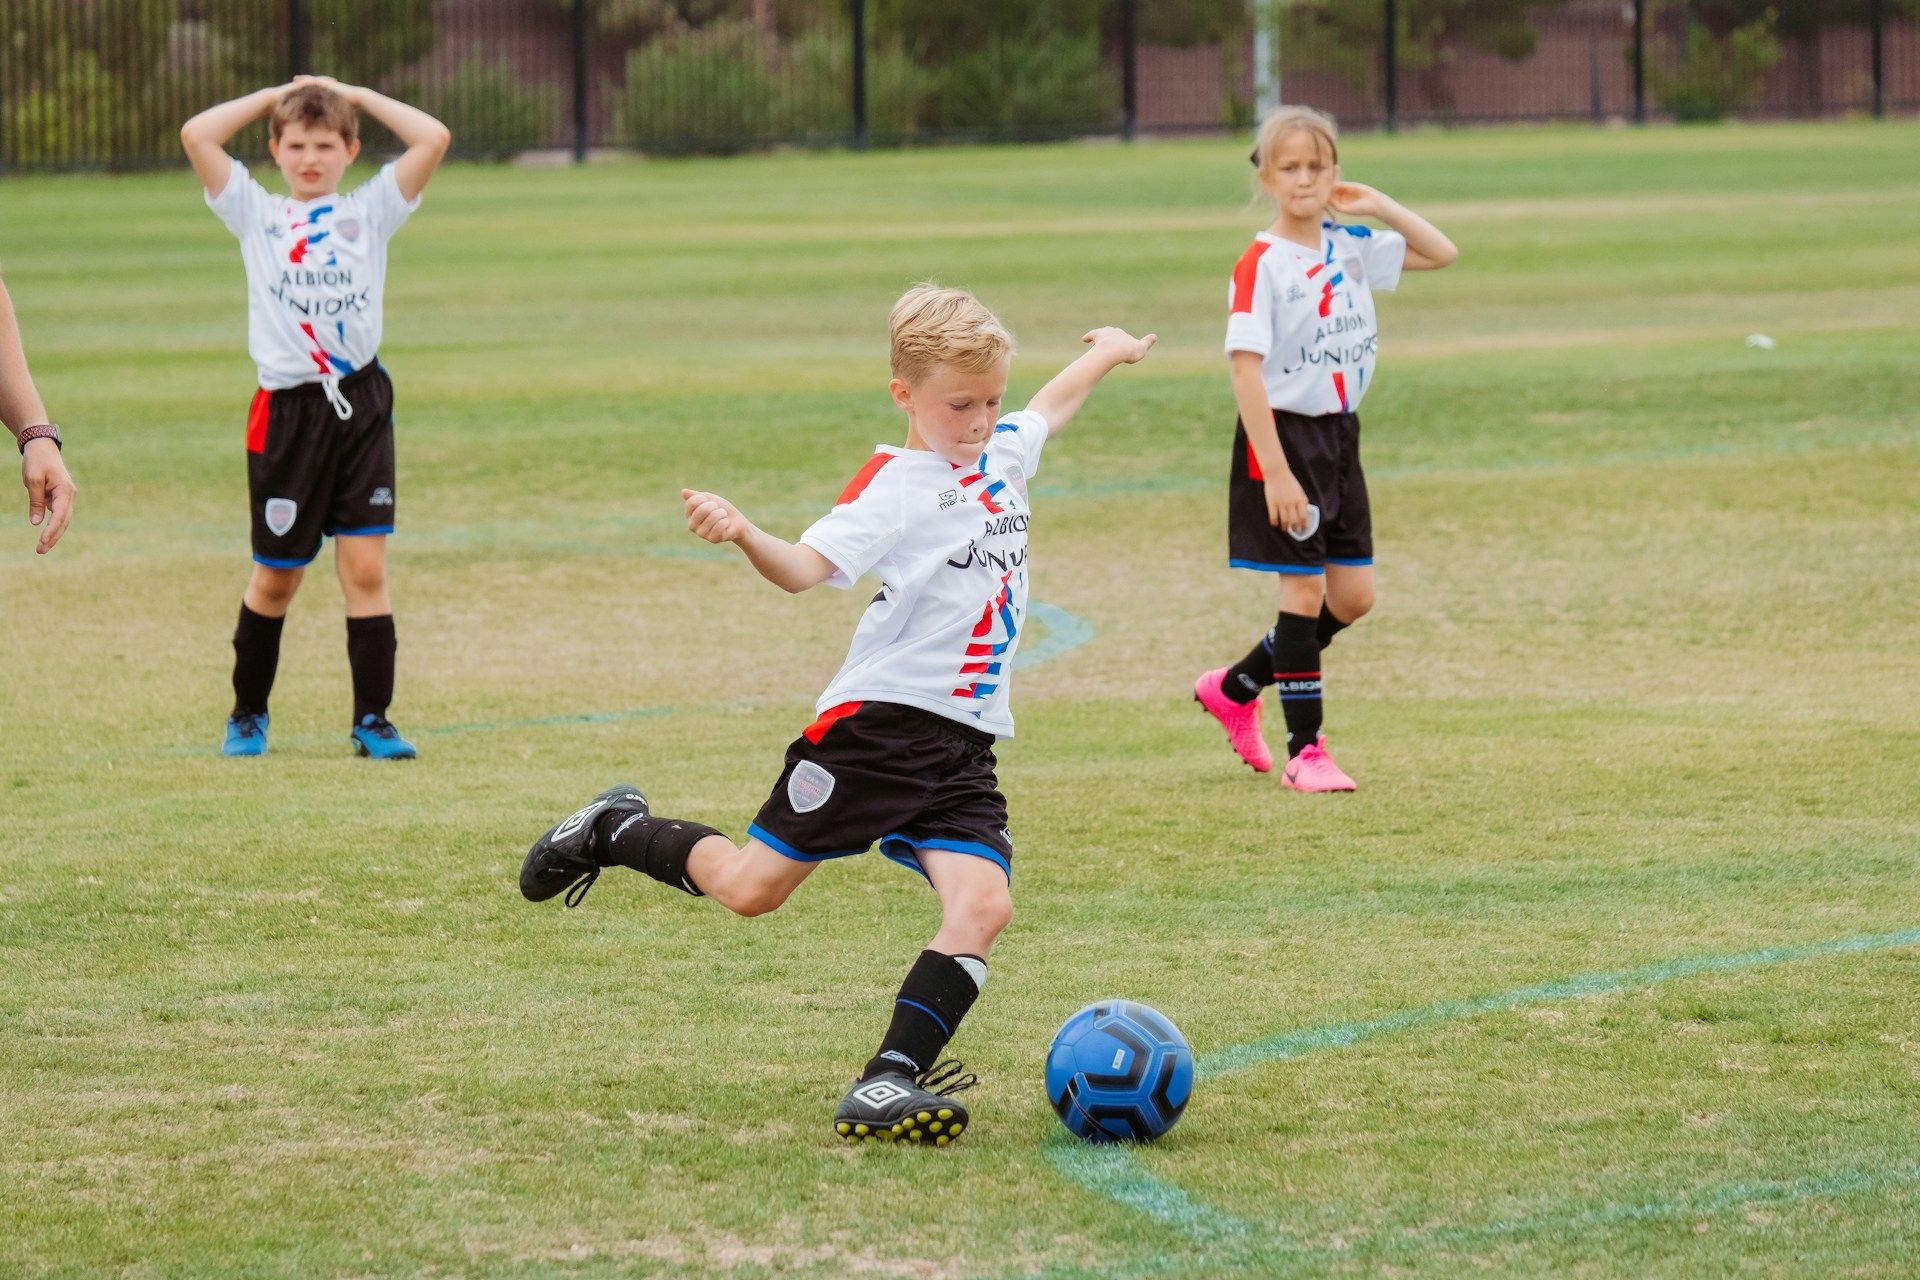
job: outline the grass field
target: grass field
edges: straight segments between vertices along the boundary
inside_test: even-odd
[[[412,767],[353,760],[338,590],[318,564],[290,620],[267,760],[219,759],[235,605],[247,568],[242,422],[251,388],[239,257],[187,175],[4,179],[0,258],[83,494],[69,540],[39,561],[15,497],[0,535],[0,1275],[23,1276],[1243,1277],[1322,1274],[1908,1276],[1920,1245],[1920,376],[1920,126],[1859,124],[1638,132],[1514,131],[1351,140],[1345,168],[1427,212],[1460,243],[1460,264],[1384,298],[1381,382],[1366,407],[1381,604],[1328,654],[1329,734],[1359,793],[1303,798],[1246,772],[1187,698],[1193,673],[1236,657],[1272,618],[1271,583],[1225,568],[1223,483],[1232,415],[1219,348],[1225,277],[1253,226],[1241,142],[1090,146],[626,164],[558,172],[450,168],[394,247],[386,355],[400,395],[399,722],[423,748]],[[884,396],[884,314],[903,285],[926,276],[975,288],[1023,340],[1010,400],[1020,404],[1098,322],[1159,330],[1152,360],[1113,375],[1035,481],[1035,599],[1049,607],[1015,696],[1022,734],[1000,752],[1017,841],[1016,918],[955,1050],[980,1074],[973,1131],[953,1150],[842,1149],[824,1123],[936,916],[923,884],[875,855],[826,867],[780,912],[752,923],[615,873],[574,913],[521,902],[513,878],[530,837],[607,782],[632,777],[664,808],[741,832],[844,646],[864,593],[785,596],[680,528],[678,487],[714,487],[792,537],[898,423]],[[1151,1149],[1093,1152],[1061,1141],[1040,1085],[1047,1038],[1073,1008],[1115,993],[1154,1003],[1186,1030],[1205,1075],[1181,1127]]]

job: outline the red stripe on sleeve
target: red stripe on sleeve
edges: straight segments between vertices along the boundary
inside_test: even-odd
[[[1241,257],[1233,272],[1233,288],[1232,313],[1251,313],[1258,265],[1262,256],[1271,247],[1267,242],[1256,240]]]
[[[271,393],[262,387],[257,390],[250,406],[246,436],[246,448],[249,453],[263,453],[267,434]]]
[[[884,466],[891,461],[894,455],[883,453],[876,453],[850,481],[837,499],[835,505],[846,505],[856,500],[864,491]]]

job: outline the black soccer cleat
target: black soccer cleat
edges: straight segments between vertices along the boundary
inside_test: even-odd
[[[973,1085],[978,1079],[955,1060],[945,1060],[914,1079],[903,1072],[887,1071],[855,1083],[834,1114],[834,1132],[848,1142],[906,1142],[944,1147],[962,1134],[970,1119],[967,1108],[951,1096]]]
[[[545,901],[567,890],[566,905],[570,908],[576,906],[597,878],[602,865],[596,856],[594,830],[599,818],[609,812],[648,816],[649,810],[645,796],[633,784],[621,784],[601,792],[589,804],[558,823],[534,842],[524,860],[519,881],[521,892],[530,901]]]

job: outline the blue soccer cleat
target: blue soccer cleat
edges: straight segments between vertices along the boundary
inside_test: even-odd
[[[418,756],[414,745],[404,739],[393,725],[383,717],[369,712],[350,732],[357,756],[380,760],[412,760]]]
[[[231,715],[227,722],[225,740],[222,747],[223,757],[250,757],[266,755],[268,749],[267,734],[269,717],[266,713]]]

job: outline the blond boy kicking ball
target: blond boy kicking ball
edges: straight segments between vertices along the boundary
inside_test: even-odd
[[[335,565],[345,598],[354,705],[351,738],[357,754],[375,759],[412,759],[416,752],[385,717],[393,694],[396,642],[386,567],[386,538],[396,527],[392,386],[377,357],[382,335],[387,243],[410,216],[451,142],[447,127],[423,112],[375,92],[322,77],[303,77],[203,111],[184,124],[180,137],[212,210],[240,242],[249,295],[248,348],[259,374],[246,431],[254,565],[235,631],[234,706],[227,723],[223,754],[253,757],[267,752],[268,698],[276,675],[284,617],[325,536],[335,537]],[[337,190],[344,172],[359,154],[358,114],[363,111],[391,130],[407,150],[349,194]],[[290,191],[285,197],[268,192],[223,147],[234,134],[263,115],[269,119],[269,149]]]
[[[958,1062],[937,1060],[986,982],[989,950],[1011,918],[1010,875],[1013,846],[995,772],[994,742],[1013,733],[1008,684],[1028,605],[1029,484],[1049,439],[1069,422],[1107,372],[1142,359],[1157,340],[1103,327],[1085,335],[1089,350],[1042,388],[1025,410],[1002,413],[1013,339],[989,310],[965,291],[922,285],[904,295],[891,312],[891,396],[908,420],[904,446],[880,446],[848,483],[833,509],[792,543],[764,532],[723,496],[683,490],[688,529],[708,542],[736,544],[758,574],[790,593],[827,583],[849,589],[871,571],[881,584],[858,625],[848,657],[817,703],[817,717],[788,748],[784,770],[740,846],[707,825],[652,815],[648,800],[631,784],[613,787],[539,837],[525,859],[519,884],[527,899],[579,901],[604,866],[624,866],[747,917],[774,911],[824,861],[879,848],[884,856],[925,876],[939,897],[942,923],[905,975],[886,1033],[833,1116],[833,1132],[851,1141],[910,1141],[945,1146],[965,1130],[970,1114],[952,1095],[974,1082]]]

